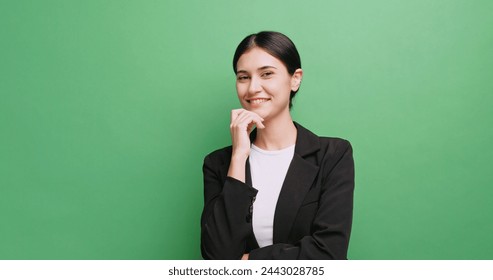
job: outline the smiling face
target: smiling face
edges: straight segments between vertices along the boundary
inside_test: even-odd
[[[237,63],[236,87],[239,100],[243,108],[256,113],[266,120],[279,116],[285,115],[289,115],[289,106],[290,92],[298,89],[302,74],[302,69],[297,69],[293,75],[289,74],[287,68],[281,61],[260,48],[255,47],[241,55]]]

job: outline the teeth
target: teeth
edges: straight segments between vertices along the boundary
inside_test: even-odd
[[[256,99],[249,101],[254,104],[258,104],[262,103],[266,101],[268,101],[268,99]]]

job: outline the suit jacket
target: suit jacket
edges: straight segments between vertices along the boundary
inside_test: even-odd
[[[231,146],[215,151],[205,157],[203,166],[204,182],[204,207],[201,219],[201,251],[204,259],[240,259],[244,253],[249,253],[249,259],[346,259],[352,221],[354,178],[354,167],[351,144],[346,140],[337,138],[319,137],[295,122],[297,130],[295,152],[281,190],[276,207],[273,228],[273,245],[259,248],[254,236],[251,222],[252,218],[252,207],[257,191],[252,185],[248,161],[246,167],[246,183],[227,176],[232,152]],[[252,142],[255,137],[255,130],[251,135]]]

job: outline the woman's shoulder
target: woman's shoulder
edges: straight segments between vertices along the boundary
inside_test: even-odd
[[[319,145],[320,150],[345,150],[351,146],[350,142],[344,138],[333,136],[319,136],[306,128],[295,122],[295,124],[298,130],[298,136],[303,139],[300,139],[299,144],[307,146],[312,146]]]
[[[352,147],[351,143],[347,140],[342,138],[336,137],[330,137],[325,136],[319,137],[320,143],[320,147],[319,154],[323,161],[338,161],[343,158],[347,156],[352,156],[353,150],[352,152]]]
[[[338,137],[320,136],[318,137],[321,143],[321,146],[333,147],[342,148],[346,148],[351,146],[351,144],[349,140],[342,138]]]

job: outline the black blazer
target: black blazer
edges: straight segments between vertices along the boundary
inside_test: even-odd
[[[282,187],[275,210],[273,230],[273,245],[259,248],[254,236],[251,222],[252,216],[252,204],[257,193],[256,189],[252,187],[249,166],[247,162],[245,183],[227,176],[232,152],[231,146],[215,151],[205,157],[203,166],[205,203],[201,219],[201,251],[204,259],[240,259],[244,253],[249,253],[249,259],[346,259],[352,221],[354,178],[354,166],[350,142],[339,138],[319,137],[295,122],[297,136],[294,155]],[[252,141],[255,137],[255,130],[251,135]]]

